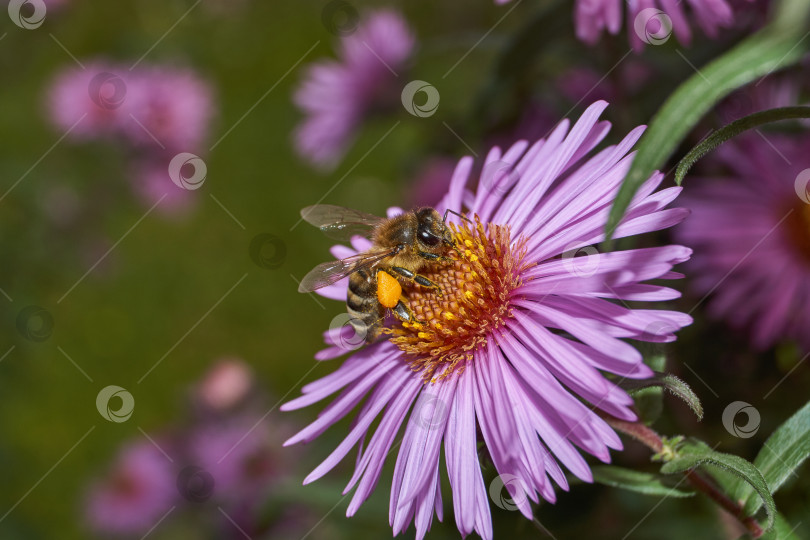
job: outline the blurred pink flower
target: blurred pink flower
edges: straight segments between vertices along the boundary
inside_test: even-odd
[[[177,492],[175,485],[175,476],[171,463],[152,443],[145,441],[126,446],[117,457],[107,477],[91,486],[86,502],[85,513],[88,524],[95,531],[103,535],[118,534],[129,534],[140,535],[149,530],[175,503]]]
[[[693,213],[675,232],[679,241],[695,249],[690,270],[693,288],[701,295],[712,295],[708,305],[708,313],[739,330],[758,348],[766,348],[786,339],[796,340],[804,349],[810,351],[810,200],[810,171],[807,158],[810,137],[767,133],[765,142],[757,135],[745,135],[726,143],[712,154],[715,161],[728,167],[730,173],[720,178],[691,179],[695,186],[685,192],[682,201]]]
[[[140,66],[134,69],[102,61],[95,61],[80,69],[70,68],[59,74],[50,87],[47,101],[49,118],[54,125],[77,139],[102,138],[114,134],[123,136],[131,143],[152,152],[175,152],[182,151],[201,152],[200,144],[206,137],[214,112],[212,91],[209,85],[188,69],[159,66]]]
[[[201,143],[205,140],[214,111],[211,87],[193,72],[187,69],[158,66],[145,66],[135,70],[127,81],[127,98],[123,108],[122,131],[134,144],[173,152],[182,151],[202,153]]]
[[[629,39],[634,49],[638,52],[645,44],[659,44],[667,41],[672,33],[684,44],[690,44],[692,36],[691,24],[681,2],[670,0],[643,0],[628,3],[626,15],[623,0],[575,0],[575,24],[577,37],[590,45],[596,44],[604,30],[614,35],[618,33],[622,25],[622,19],[626,16]],[[753,2],[736,2],[732,5],[725,0],[686,0],[695,21],[706,35],[713,38],[717,36],[720,28],[729,27],[734,23],[734,11],[741,6],[753,5]],[[494,0],[498,4],[508,3],[512,0]]]
[[[301,84],[295,92],[293,100],[306,116],[294,132],[295,147],[300,156],[319,168],[330,169],[337,165],[354,139],[355,133],[366,116],[373,111],[399,102],[401,89],[405,82],[398,78],[414,48],[414,38],[403,17],[393,10],[381,10],[370,13],[353,34],[341,38],[337,60],[322,60],[308,66]]]
[[[628,4],[626,16],[628,36],[633,47],[637,51],[643,48],[645,44],[659,44],[665,42],[673,32],[681,43],[690,44],[692,36],[691,24],[684,9],[688,5],[693,14],[693,19],[708,37],[717,37],[720,28],[731,26],[734,20],[734,13],[730,4],[725,0],[686,0],[683,6],[681,2],[669,0],[646,0],[639,2],[632,2]],[[596,44],[603,30],[616,35],[621,28],[624,5],[623,0],[575,0],[575,21],[577,37],[589,44]]]
[[[217,422],[205,423],[193,430],[187,440],[188,459],[212,475],[214,482],[214,497],[222,501],[230,501],[255,500],[261,491],[272,489],[273,482],[278,481],[284,469],[279,463],[278,437],[274,442],[267,420],[252,414],[245,414]]]
[[[165,160],[149,159],[138,160],[133,166],[130,176],[130,182],[133,190],[144,206],[151,207],[157,203],[155,211],[167,216],[182,216],[188,213],[196,201],[195,193],[177,186],[172,180],[168,170],[169,156]]]
[[[227,411],[244,402],[253,387],[253,376],[250,367],[242,359],[221,359],[208,371],[197,385],[195,393],[196,398],[206,409],[217,412]]]
[[[722,122],[728,123],[748,115],[768,109],[799,105],[801,95],[803,90],[809,88],[806,69],[798,69],[769,75],[766,79],[755,84],[750,84],[738,89],[717,105],[716,111]]]
[[[445,195],[456,166],[457,159],[441,156],[428,158],[416,172],[413,180],[409,182],[405,191],[405,196],[409,200],[410,206],[416,207],[425,206],[433,206]]]
[[[127,70],[104,61],[95,61],[86,65],[85,69],[69,68],[59,73],[49,87],[47,98],[47,110],[51,123],[63,132],[70,131],[70,136],[79,139],[101,138],[116,132],[121,128],[120,108],[126,99],[127,85],[125,78],[129,76]]]

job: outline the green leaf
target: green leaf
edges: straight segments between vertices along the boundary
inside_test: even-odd
[[[745,39],[732,49],[702,68],[694,75],[678,87],[653,118],[649,128],[640,141],[637,154],[614,202],[606,227],[606,243],[610,242],[614,232],[638,188],[655,170],[663,167],[667,160],[688,134],[711,107],[734,90],[772,72],[797,62],[810,48],[810,39],[804,39],[810,14],[810,0],[783,0],[778,3],[774,19],[765,28]]]
[[[697,396],[686,383],[674,375],[665,373],[655,372],[654,376],[647,379],[639,380],[625,379],[618,385],[626,390],[632,395],[640,390],[651,387],[660,387],[669,391],[686,402],[699,419],[703,419],[703,411],[701,403]]]
[[[700,441],[690,441],[690,444],[683,446],[676,457],[662,466],[661,472],[665,474],[681,473],[699,467],[714,466],[739,477],[750,485],[762,500],[766,508],[767,516],[766,530],[770,530],[773,526],[776,509],[775,503],[767,484],[760,471],[753,464],[738,456],[714,451],[707,445]]]
[[[795,475],[795,471],[810,455],[810,401],[772,433],[755,459],[754,464],[761,471],[771,493],[776,492],[791,475]],[[740,483],[734,493],[737,500],[745,501],[746,512],[752,516],[763,504],[749,485]]]
[[[602,484],[648,495],[668,497],[684,498],[693,496],[695,492],[675,485],[666,478],[655,474],[637,471],[616,466],[603,465],[592,467],[593,478],[595,482]]]
[[[725,126],[714,132],[691,150],[679,163],[675,175],[675,183],[680,185],[687,172],[696,161],[706,154],[733,137],[743,132],[767,123],[790,119],[810,118],[810,107],[798,106],[771,109],[755,113],[739,119]]]

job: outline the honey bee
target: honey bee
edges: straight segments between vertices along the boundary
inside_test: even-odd
[[[299,286],[299,292],[311,292],[334,283],[348,275],[347,309],[352,326],[358,335],[363,336],[368,344],[379,336],[387,308],[402,322],[421,323],[403,300],[400,280],[418,284],[442,294],[440,286],[418,273],[429,263],[450,261],[446,254],[456,247],[446,221],[448,210],[443,219],[435,209],[428,207],[418,208],[389,219],[334,205],[314,205],[302,209],[301,214],[303,219],[319,228],[330,236],[339,239],[347,239],[354,235],[363,235],[370,238],[373,245],[366,251],[341,260],[326,262],[317,266],[304,277]]]

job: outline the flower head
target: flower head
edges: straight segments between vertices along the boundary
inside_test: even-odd
[[[337,61],[320,61],[308,66],[303,82],[295,92],[294,101],[306,116],[294,135],[295,147],[299,154],[318,167],[333,168],[345,153],[364,117],[376,109],[398,103],[402,86],[398,78],[414,47],[414,38],[402,17],[394,11],[382,10],[369,14],[354,33],[341,39]]]
[[[115,65],[105,61],[95,61],[86,65],[84,69],[69,68],[59,73],[49,87],[46,103],[50,121],[54,126],[78,139],[87,139],[105,136],[118,131],[122,123],[119,109],[126,97],[126,84],[123,79],[127,69],[121,70]]]
[[[691,11],[694,19],[707,36],[715,38],[721,28],[730,27],[734,21],[734,13],[743,3],[724,0],[686,0],[685,4],[663,0],[646,0],[639,2],[629,2],[626,16],[623,12],[624,4],[621,0],[575,0],[575,26],[577,37],[588,44],[595,44],[605,30],[611,34],[617,35],[622,26],[622,19],[626,17],[627,31],[633,48],[637,51],[641,50],[645,44],[662,44],[673,34],[684,44],[690,44],[692,36],[692,27],[685,9],[686,5]],[[512,0],[495,0],[499,4],[505,4]]]
[[[810,137],[767,134],[769,145],[763,145],[758,136],[741,136],[716,150],[717,159],[729,168],[730,174],[723,178],[702,179],[684,198],[684,204],[692,210],[692,216],[674,231],[680,241],[696,250],[691,264],[692,285],[699,294],[713,296],[708,305],[710,315],[723,320],[736,329],[743,330],[757,348],[766,348],[783,339],[794,339],[810,352],[810,309],[807,301],[810,296],[810,171],[807,167],[806,151]]]
[[[282,406],[284,410],[300,409],[340,392],[315,421],[285,443],[311,442],[365,399],[346,439],[304,480],[307,484],[326,474],[361,440],[355,471],[346,489],[357,487],[347,513],[352,516],[376,486],[387,454],[398,448],[390,501],[390,522],[396,535],[414,521],[419,539],[426,534],[435,513],[441,518],[440,462],[442,445],[458,528],[464,536],[474,530],[484,538],[493,538],[487,489],[478,460],[478,443],[483,441],[504,486],[523,515],[532,517],[529,501],[556,500],[552,481],[565,490],[569,486],[561,465],[583,481],[593,478],[580,450],[609,462],[609,449],[621,449],[621,441],[596,410],[627,420],[635,420],[632,399],[603,373],[640,379],[652,375],[638,351],[622,338],[661,342],[675,340],[673,332],[692,321],[687,315],[671,311],[627,308],[623,301],[663,301],[680,296],[674,289],[643,281],[679,277],[670,268],[688,258],[691,250],[677,245],[598,254],[591,246],[601,241],[610,206],[633,157],[627,153],[643,131],[636,128],[622,142],[585,158],[606,135],[610,124],[597,120],[607,103],[596,102],[571,129],[565,120],[549,136],[530,145],[522,140],[503,153],[496,147],[488,153],[477,187],[468,189],[472,158],[461,159],[438,209],[464,210],[470,221],[457,219],[450,225],[458,249],[449,253],[451,261],[428,269],[426,276],[442,285],[442,296],[414,285],[407,291],[407,304],[425,324],[394,324],[387,339],[355,352],[333,373],[304,387],[302,396]],[[657,172],[642,186],[614,236],[623,237],[666,228],[684,219],[686,210],[665,208],[681,190],[677,187],[654,192],[664,176]],[[326,332],[330,347],[315,357],[322,360],[342,355],[346,328]],[[321,290],[325,297],[346,298],[346,280]],[[361,251],[371,246],[367,240],[355,239],[352,247]],[[349,256],[354,250],[344,247],[332,251],[337,256]],[[404,434],[398,447],[392,446],[403,424]],[[593,256],[572,257],[579,249]],[[380,417],[375,430],[369,428]]]
[[[670,2],[663,0],[648,0],[644,2],[630,3],[626,14],[629,38],[634,48],[639,51],[646,44],[658,44],[668,40],[672,32],[683,44],[689,44],[692,36],[691,24],[685,10],[687,6],[691,9],[694,19],[708,37],[716,37],[720,28],[731,26],[734,20],[734,12],[731,4],[725,0],[687,0],[684,5],[678,2]],[[621,0],[576,0],[575,11],[576,36],[587,43],[592,44],[597,42],[603,30],[607,30],[610,34],[617,34],[622,24],[622,12],[623,6]]]
[[[183,151],[202,152],[200,145],[205,139],[213,114],[213,100],[210,86],[191,70],[161,66],[146,66],[136,70],[127,81],[127,98],[122,111],[122,129],[124,134],[133,144],[173,152]]]
[[[108,534],[141,534],[152,526],[172,505],[177,494],[175,486],[175,473],[169,459],[147,440],[124,448],[115,461],[108,476],[91,487],[86,504],[85,510],[88,522],[92,529],[100,533]]]

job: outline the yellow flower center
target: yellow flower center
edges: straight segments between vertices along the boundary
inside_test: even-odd
[[[402,323],[389,330],[391,341],[405,353],[413,370],[421,373],[424,380],[435,382],[463,369],[467,362],[472,360],[474,351],[486,343],[487,335],[503,325],[506,319],[512,317],[511,292],[522,284],[521,273],[529,266],[523,264],[525,240],[521,239],[513,247],[509,228],[493,224],[483,225],[476,215],[474,223],[465,222],[461,225],[449,224],[457,247],[447,255],[452,261],[431,265],[422,274],[441,287],[442,295],[418,285],[409,288],[406,292],[407,304],[423,324]]]

